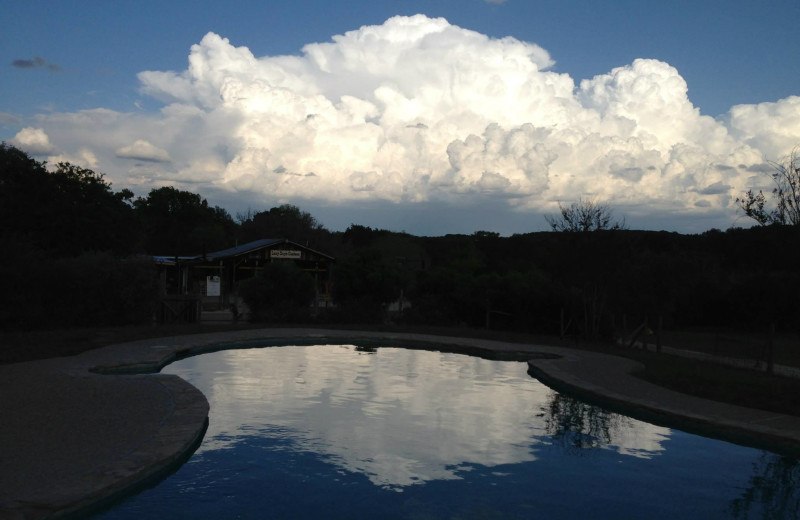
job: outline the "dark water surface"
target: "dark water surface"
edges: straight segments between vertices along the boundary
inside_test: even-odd
[[[222,351],[182,360],[163,369],[189,381],[206,395],[211,405],[210,425],[202,445],[187,463],[158,485],[129,498],[96,517],[101,519],[184,518],[198,519],[301,518],[349,519],[354,518],[409,519],[537,518],[556,519],[798,518],[800,511],[800,470],[795,460],[638,421],[559,394],[527,375],[525,363],[494,361],[457,354],[394,348],[361,349],[354,346],[296,346]]]

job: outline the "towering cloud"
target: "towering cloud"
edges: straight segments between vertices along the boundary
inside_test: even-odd
[[[30,154],[36,156],[41,156],[54,153],[55,150],[48,136],[43,129],[29,127],[25,127],[19,132],[15,136],[11,141],[12,144],[21,148]]]
[[[657,60],[641,59],[576,84],[570,76],[551,71],[554,61],[542,47],[512,38],[496,39],[449,24],[446,20],[420,16],[391,18],[380,26],[368,26],[333,37],[331,42],[306,44],[299,56],[258,56],[212,32],[191,48],[188,69],[178,72],[150,71],[139,73],[142,93],[165,103],[158,115],[125,114],[102,110],[43,116],[38,121],[60,150],[88,146],[101,158],[101,167],[120,183],[182,182],[201,183],[227,190],[260,194],[268,201],[310,199],[334,201],[379,200],[410,203],[424,201],[461,202],[492,197],[520,209],[551,211],[556,201],[593,196],[636,212],[636,206],[666,211],[733,213],[733,198],[758,180],[753,174],[767,158],[778,158],[800,141],[800,96],[772,103],[734,107],[723,120],[705,116],[689,101],[687,84],[674,67]]]

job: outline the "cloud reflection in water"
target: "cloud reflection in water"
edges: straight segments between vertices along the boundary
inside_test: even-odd
[[[525,363],[491,361],[464,355],[398,348],[379,348],[371,352],[351,346],[299,346],[223,351],[178,361],[163,370],[188,379],[206,395],[211,405],[210,427],[198,453],[229,448],[247,436],[289,435],[294,450],[311,452],[348,471],[364,474],[377,486],[400,491],[403,487],[428,481],[456,479],[472,465],[493,466],[535,461],[539,445],[564,443],[570,453],[595,448],[616,450],[620,454],[650,459],[661,452],[671,430],[630,419],[561,396],[527,375]]]

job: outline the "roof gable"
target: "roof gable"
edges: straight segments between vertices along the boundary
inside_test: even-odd
[[[330,260],[335,259],[331,256],[286,239],[261,239],[255,241],[218,251],[195,257],[195,260],[219,260],[239,256],[263,249],[270,249],[280,244],[284,244],[289,245],[293,248],[299,249]]]
[[[178,262],[195,263],[200,262],[217,261],[249,254],[258,251],[265,249],[270,249],[276,246],[284,244],[289,246],[294,249],[298,249],[333,262],[334,257],[291,241],[287,239],[273,239],[267,238],[257,240],[214,252],[191,256],[182,256],[178,257],[162,255],[153,255],[153,259],[158,263],[166,265],[174,265]]]
[[[211,260],[233,257],[249,253],[264,248],[266,248],[287,241],[283,239],[261,239],[230,248],[206,254],[204,258]],[[202,259],[203,255],[197,257],[197,259]]]

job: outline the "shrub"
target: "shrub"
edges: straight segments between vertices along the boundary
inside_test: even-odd
[[[239,294],[251,312],[250,321],[286,322],[293,321],[300,321],[308,318],[311,304],[315,296],[314,278],[291,262],[270,262],[257,275],[249,279],[239,282],[238,287]]]
[[[11,280],[11,288],[15,297],[5,299],[0,310],[0,326],[4,329],[44,329],[60,327],[129,325],[145,323],[152,318],[158,297],[158,290],[156,269],[151,260],[134,258],[122,260],[109,253],[86,253],[76,257],[55,259],[48,258],[41,254],[35,255],[32,249],[24,255],[16,257],[14,276]]]
[[[45,306],[49,322],[61,326],[125,325],[143,323],[152,318],[158,295],[156,268],[148,259],[136,259],[120,260],[108,253],[87,253],[77,257],[54,260],[49,271],[48,297]]]

